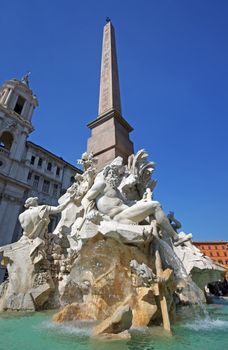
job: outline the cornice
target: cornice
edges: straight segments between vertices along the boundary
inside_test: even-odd
[[[86,125],[91,129],[92,129],[102,124],[108,120],[112,118],[113,118],[116,120],[129,132],[133,131],[133,129],[131,125],[120,115],[118,111],[114,110],[111,110],[105,113],[106,114],[100,115],[94,120],[88,124]]]
[[[0,173],[0,179],[6,182],[9,182],[13,184],[23,188],[24,189],[31,189],[31,186],[27,184],[13,178],[8,176],[9,175],[5,175],[2,173]]]

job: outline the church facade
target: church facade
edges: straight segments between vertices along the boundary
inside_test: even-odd
[[[21,228],[17,218],[24,209],[23,205],[26,198],[31,197],[38,197],[40,203],[44,203],[52,205],[58,205],[57,200],[73,182],[76,173],[81,173],[81,170],[65,161],[61,158],[40,146],[35,144],[27,139],[29,135],[34,129],[32,125],[32,118],[34,109],[38,106],[38,101],[29,86],[28,75],[19,80],[13,79],[5,82],[0,89],[0,246],[16,241],[21,236]],[[57,217],[53,217],[50,223],[50,231],[56,226]]]

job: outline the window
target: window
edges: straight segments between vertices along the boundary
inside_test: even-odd
[[[211,250],[211,246],[208,246],[208,250]]]
[[[70,178],[71,182],[72,184],[75,180],[74,176],[71,176],[71,180]]]
[[[41,167],[43,162],[43,159],[40,157],[38,161],[38,166]]]
[[[215,247],[216,251],[218,249],[216,245]]]
[[[204,250],[204,246],[201,246],[201,249]]]
[[[16,104],[14,108],[14,110],[17,114],[21,114],[22,110],[26,100],[21,96],[18,96],[18,98]]]
[[[228,260],[226,260],[226,264],[228,265]]]
[[[59,176],[60,174],[60,167],[57,167],[56,170],[56,175]]]
[[[220,256],[219,252],[217,252],[217,256]]]
[[[27,180],[31,180],[32,174],[32,172],[29,172],[27,178]]]
[[[219,263],[222,264],[223,264],[223,261],[222,260],[218,260]]]
[[[34,189],[38,189],[39,181],[40,177],[37,175],[34,176],[33,187]]]
[[[7,131],[6,131],[4,132],[3,132],[0,138],[0,147],[4,148],[8,150],[10,150],[13,142],[13,137],[11,133]]]
[[[52,170],[52,163],[50,162],[48,162],[47,166],[47,170],[50,171]]]
[[[58,195],[58,184],[54,184],[53,187],[53,196],[57,197]]]
[[[42,191],[46,193],[48,193],[49,192],[50,182],[51,181],[45,180],[44,179]]]
[[[34,165],[35,161],[35,156],[32,156],[30,162],[31,165]]]

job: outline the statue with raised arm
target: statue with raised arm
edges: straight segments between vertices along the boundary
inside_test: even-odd
[[[26,200],[24,205],[26,209],[24,212],[19,215],[19,221],[23,230],[23,235],[31,239],[39,238],[44,239],[47,233],[48,229],[48,225],[50,221],[49,217],[51,214],[55,214],[59,213],[73,200],[73,196],[72,196],[62,204],[56,207],[48,205],[38,205],[38,197],[31,197]]]

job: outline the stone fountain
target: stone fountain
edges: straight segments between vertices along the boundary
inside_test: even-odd
[[[31,311],[61,308],[54,316],[54,322],[61,322],[75,320],[89,320],[100,321],[93,329],[93,336],[121,338],[130,338],[129,328],[161,324],[169,331],[174,320],[178,292],[181,296],[180,284],[184,285],[186,278],[190,278],[180,259],[182,251],[191,250],[193,255],[196,253],[190,242],[191,234],[177,233],[174,216],[166,216],[159,202],[153,199],[153,192],[156,182],[151,178],[155,163],[148,161],[148,155],[143,149],[136,154],[129,157],[127,165],[123,165],[123,158],[117,157],[100,172],[96,173],[96,158],[91,154],[84,153],[80,161],[84,170],[82,175],[76,174],[74,183],[59,200],[59,206],[39,205],[36,198],[28,198],[25,203],[26,210],[18,217],[23,229],[23,235],[19,241],[0,248],[3,257],[2,263],[8,270],[9,278],[0,287],[0,311],[12,310]],[[61,218],[54,232],[48,232],[49,215],[61,213]],[[168,256],[179,262],[179,270]],[[199,261],[206,258],[197,256]]]

